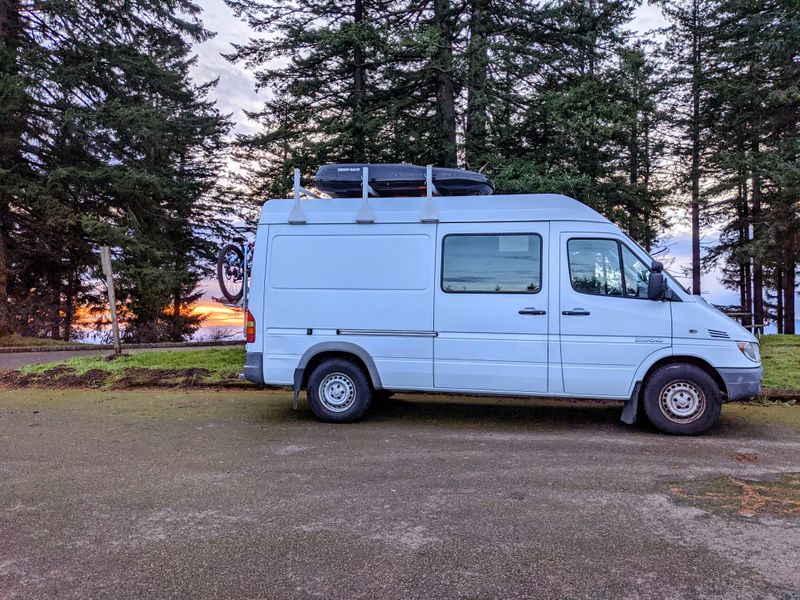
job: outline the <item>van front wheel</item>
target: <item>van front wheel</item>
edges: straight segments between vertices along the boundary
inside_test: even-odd
[[[309,404],[312,410],[319,419],[328,422],[347,423],[359,420],[369,407],[372,399],[372,391],[368,378],[360,366],[349,360],[336,358],[324,361],[313,370],[308,380],[307,393]]]
[[[716,423],[721,413],[721,394],[718,385],[709,374],[697,366],[688,364],[674,364],[659,368],[648,380],[644,389],[643,402],[646,415],[652,424],[665,433],[680,435],[694,435],[704,432]]]

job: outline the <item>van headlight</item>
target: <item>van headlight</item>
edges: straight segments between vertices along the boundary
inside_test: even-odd
[[[739,349],[744,355],[746,357],[753,362],[760,363],[760,355],[759,344],[754,342],[736,342]]]

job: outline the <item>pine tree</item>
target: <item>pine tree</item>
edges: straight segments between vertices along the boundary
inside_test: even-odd
[[[711,47],[715,44],[711,14],[712,10],[712,0],[679,0],[660,3],[665,16],[671,25],[665,50],[673,65],[668,77],[675,96],[671,106],[675,126],[680,133],[674,151],[682,169],[678,176],[681,189],[688,189],[690,196],[689,210],[690,214],[692,258],[691,268],[692,280],[692,294],[701,295],[702,258],[700,240],[702,201],[702,182],[704,174],[704,156],[706,152],[709,111],[706,102],[708,96],[710,60],[708,56]]]
[[[12,216],[18,202],[18,193],[31,179],[28,165],[24,157],[23,143],[28,125],[25,117],[30,109],[30,101],[26,89],[29,82],[20,67],[21,57],[26,54],[28,40],[24,33],[19,0],[0,0],[0,122],[3,126],[0,130],[0,336],[8,335],[12,330],[12,317],[8,300],[8,274],[13,266],[10,256],[11,235],[14,225]]]
[[[629,230],[632,236],[648,245],[652,243],[663,220],[664,184],[656,174],[662,167],[664,114],[656,108],[662,94],[656,71],[644,47],[631,47],[625,27],[632,17],[634,2],[564,2],[545,7],[531,6],[524,11],[510,12],[507,18],[514,36],[506,38],[503,53],[509,53],[507,85],[500,76],[497,83],[507,101],[497,103],[495,157],[489,169],[503,192],[561,192],[583,200]]]
[[[800,9],[779,0],[748,2],[737,0],[721,0],[715,4],[714,17],[717,42],[709,52],[716,69],[711,88],[715,117],[712,130],[714,144],[710,161],[714,165],[718,189],[735,191],[734,201],[720,201],[719,215],[723,228],[723,244],[714,250],[715,258],[740,264],[739,286],[742,290],[742,303],[746,311],[752,310],[755,325],[762,326],[779,316],[771,312],[769,304],[782,313],[782,330],[794,332],[795,277],[798,259],[796,236],[798,215],[798,192],[797,159],[800,142],[797,131],[800,66],[795,58],[800,42]],[[769,300],[777,291],[782,297],[780,302]]]
[[[97,267],[96,244],[116,242],[122,273],[132,251],[125,238],[137,234],[135,244],[164,249],[174,242],[161,228],[136,229],[139,222],[169,221],[182,214],[183,238],[205,248],[204,232],[193,225],[213,178],[221,136],[229,125],[204,98],[208,86],[193,87],[188,76],[190,42],[209,38],[198,19],[199,8],[187,0],[134,0],[123,9],[98,0],[63,3],[2,2],[0,26],[11,32],[4,40],[0,94],[13,101],[1,103],[2,117],[14,126],[3,130],[3,169],[0,175],[0,260],[2,308],[11,308],[10,325],[25,332],[68,338],[74,332],[74,318],[80,304],[101,301],[91,276]],[[184,282],[187,265],[180,263],[183,274],[169,271],[177,261],[164,259],[151,267]]]
[[[323,162],[351,162],[374,161],[382,156],[384,139],[379,133],[386,125],[385,91],[381,86],[379,73],[386,58],[386,22],[379,17],[390,6],[386,1],[354,0],[344,3],[331,0],[299,0],[290,4],[241,0],[225,0],[254,30],[267,35],[236,46],[229,59],[247,64],[255,70],[258,86],[269,91],[270,96],[261,112],[249,115],[260,122],[262,129],[257,135],[240,137],[241,157],[256,155],[253,178],[261,181],[251,192],[261,202],[263,198],[286,195],[291,181],[291,170],[295,165],[307,172]]]

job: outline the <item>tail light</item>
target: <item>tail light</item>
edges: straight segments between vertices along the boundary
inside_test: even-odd
[[[245,316],[245,323],[246,343],[254,343],[256,339],[256,325],[255,320],[253,316],[248,309]]]

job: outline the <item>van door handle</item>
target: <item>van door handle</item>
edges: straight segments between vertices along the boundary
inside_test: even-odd
[[[590,315],[590,312],[585,310],[581,308],[577,308],[575,309],[562,311],[562,315],[569,316],[586,316]]]
[[[527,307],[517,311],[522,315],[545,315],[546,311],[542,310],[538,310],[532,307]]]

